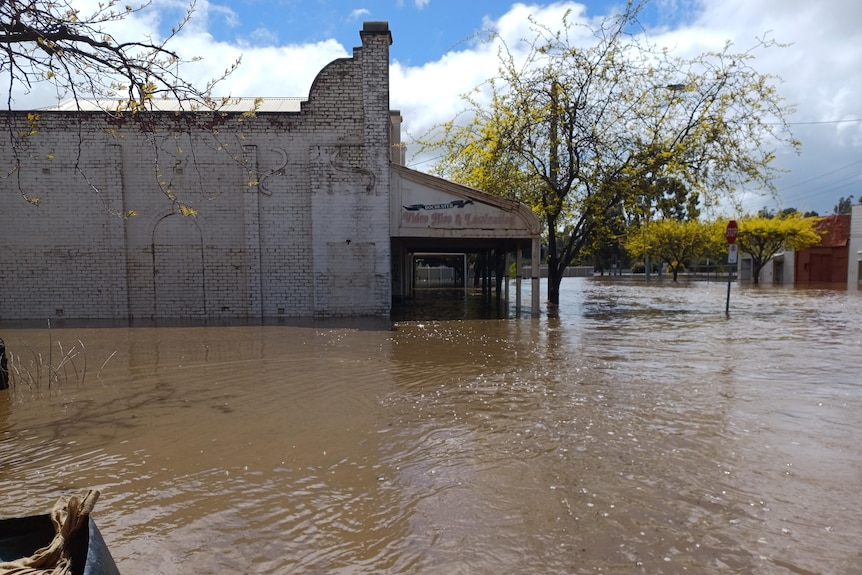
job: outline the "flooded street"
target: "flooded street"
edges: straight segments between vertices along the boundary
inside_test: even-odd
[[[5,517],[47,512],[59,496],[96,488],[103,492],[93,514],[123,575],[248,573],[473,575],[482,574],[862,574],[862,292],[733,287],[729,318],[724,314],[726,283],[681,285],[575,278],[564,280],[559,316],[500,320],[415,320],[383,323],[201,327],[0,328],[17,366],[29,367],[31,378],[0,394],[0,499]],[[39,363],[59,364],[63,354],[85,347],[52,377]]]

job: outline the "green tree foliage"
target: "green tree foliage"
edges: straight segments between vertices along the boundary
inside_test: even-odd
[[[660,220],[643,224],[627,236],[625,246],[629,253],[636,257],[645,259],[649,256],[667,264],[669,270],[673,275],[673,282],[678,281],[678,273],[697,258],[720,249],[720,244],[724,241],[723,234],[724,228],[715,222],[709,223],[693,220],[683,221],[671,218],[666,218]]]
[[[680,221],[698,218],[701,212],[699,205],[701,197],[697,191],[688,189],[684,183],[671,178],[661,178],[653,185],[654,189],[647,194],[646,200],[655,199],[657,214],[664,218],[672,218]]]
[[[618,204],[609,208],[601,221],[602,228],[591,236],[582,251],[590,257],[595,270],[604,275],[604,271],[623,266],[629,262],[630,258],[624,247],[627,230],[626,219],[622,204]]]
[[[627,33],[637,26],[637,15],[642,6],[629,3],[623,13],[587,30],[565,18],[557,31],[533,25],[534,35],[523,58],[503,47],[497,75],[465,97],[466,111],[424,138],[424,149],[443,149],[436,173],[483,190],[525,202],[545,220],[548,249],[548,298],[551,305],[559,305],[559,287],[565,268],[614,232],[613,218],[634,216],[644,221],[669,198],[686,212],[693,211],[691,202],[679,201],[678,192],[714,205],[720,197],[733,202],[733,192],[742,184],[750,183],[771,190],[773,146],[780,142],[797,145],[786,130],[785,116],[790,110],[778,95],[772,78],[754,70],[752,52],[734,52],[729,44],[719,51],[688,59],[678,58]],[[592,38],[585,47],[582,38]]]
[[[764,218],[768,219],[773,218],[777,215],[775,211],[771,209],[767,206],[762,207],[757,213],[757,217]]]
[[[852,212],[853,198],[853,194],[848,197],[841,197],[836,205],[833,209],[835,214],[849,214]]]
[[[768,218],[756,216],[742,218],[739,222],[739,228],[736,242],[739,247],[740,252],[749,254],[752,259],[752,273],[753,283],[758,284],[760,273],[763,267],[776,254],[785,249],[799,250],[818,244],[821,238],[815,228],[816,218],[803,218],[797,212],[784,217],[776,217]]]

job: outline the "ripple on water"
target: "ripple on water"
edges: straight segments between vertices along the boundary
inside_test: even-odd
[[[0,408],[0,497],[13,516],[47,510],[59,494],[95,487],[104,490],[95,515],[123,573],[217,573],[539,573],[592,572],[707,573],[853,572],[862,535],[856,516],[860,468],[858,424],[862,400],[856,366],[848,365],[862,340],[862,299],[855,294],[797,290],[733,290],[730,317],[725,317],[723,284],[670,287],[581,280],[566,282],[559,316],[536,320],[400,322],[394,331],[275,326],[146,329],[56,330],[51,337],[85,341],[92,366],[115,352],[99,375],[48,390],[15,391]],[[43,330],[17,330],[4,340],[45,341]]]

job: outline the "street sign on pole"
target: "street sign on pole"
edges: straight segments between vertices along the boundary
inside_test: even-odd
[[[735,243],[738,235],[738,226],[736,220],[730,220],[728,223],[725,234],[726,239],[728,243],[728,281],[727,288],[726,313],[729,317],[729,307],[731,287],[732,277],[732,265],[736,264],[738,260],[738,247]]]
[[[730,220],[727,225],[726,230],[725,236],[728,244],[735,244],[738,233],[738,226],[736,220]]]
[[[737,264],[738,260],[738,246],[735,244],[730,244],[728,247],[728,255],[727,264]]]

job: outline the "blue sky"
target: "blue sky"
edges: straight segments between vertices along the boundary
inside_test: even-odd
[[[210,3],[221,7],[210,12],[210,31],[216,39],[237,43],[248,43],[254,45],[311,44],[333,39],[348,49],[358,43],[358,31],[363,21],[380,20],[389,22],[395,40],[391,56],[403,64],[416,66],[435,61],[448,52],[462,50],[480,33],[511,10],[513,2],[493,0],[278,0],[274,2],[262,0],[227,0]],[[676,24],[693,14],[692,10],[680,7],[691,0],[680,1],[654,0],[644,11],[644,21],[656,25]],[[591,17],[602,15],[619,6],[619,2],[592,0],[580,3]],[[533,2],[534,6],[554,4],[550,2]]]
[[[187,57],[204,56],[202,61],[184,69],[182,74],[199,85],[220,74],[231,61],[242,55],[242,66],[219,87],[222,94],[236,96],[305,96],[318,70],[334,59],[350,55],[358,43],[363,20],[385,20],[392,32],[390,87],[391,108],[402,111],[404,138],[411,158],[410,139],[435,124],[452,119],[463,106],[460,96],[491,76],[496,67],[496,52],[476,40],[476,34],[491,29],[513,42],[526,34],[529,14],[552,26],[568,8],[579,18],[602,18],[625,0],[602,0],[517,3],[500,0],[197,0],[193,20],[172,46]],[[779,92],[799,109],[792,119],[795,135],[803,144],[801,156],[778,148],[776,164],[788,172],[778,180],[779,198],[763,197],[755,190],[746,191],[746,209],[751,212],[765,206],[777,210],[789,207],[829,214],[839,197],[853,195],[857,202],[862,195],[862,31],[862,1],[845,0],[653,0],[642,19],[651,35],[685,56],[719,49],[729,41],[740,51],[754,46],[757,38],[767,36],[788,45],[784,48],[756,54],[756,69],[782,78]],[[170,29],[187,0],[153,0],[152,5],[132,21],[121,24],[115,35],[136,36]],[[13,93],[16,107],[34,108],[53,105],[58,96],[38,86],[27,94]],[[95,5],[97,0],[71,0],[75,6]],[[413,168],[425,169],[428,163],[414,158]]]
[[[255,0],[232,2],[239,11],[240,24],[232,29],[229,25],[220,26],[217,33],[236,38],[254,38],[260,41],[274,40],[283,42],[310,43],[334,39],[347,48],[358,43],[357,32],[363,21],[374,20],[388,21],[397,41],[393,46],[392,56],[407,64],[418,65],[439,59],[441,55],[457,48],[481,27],[485,16],[495,18],[505,13],[507,6],[503,3],[464,1],[453,0],[419,3],[392,0],[342,1],[283,1],[276,4],[269,4]],[[457,9],[458,17],[452,17]]]

